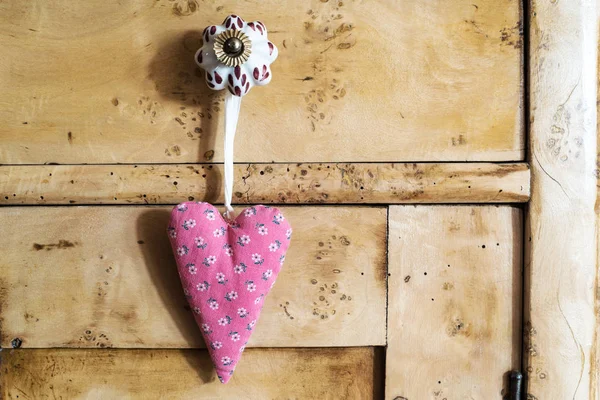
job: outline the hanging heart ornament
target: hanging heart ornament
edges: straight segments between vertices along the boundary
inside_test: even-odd
[[[228,89],[225,99],[224,184],[225,211],[222,216],[212,204],[201,202],[184,202],[175,207],[172,212],[168,231],[183,288],[220,380],[223,384],[229,381],[255,327],[267,296],[273,286],[281,268],[291,239],[292,229],[282,213],[276,208],[259,205],[246,208],[237,218],[231,205],[233,185],[233,146],[242,98],[253,86],[268,84],[271,79],[270,65],[277,56],[277,48],[268,40],[266,27],[259,21],[246,23],[240,16],[230,15],[221,26],[208,26],[203,33],[203,45],[195,55],[196,62],[204,69],[207,85],[214,90]]]
[[[224,383],[229,380],[259,318],[266,297],[275,282],[285,258],[292,232],[289,224],[277,208],[258,206],[246,208],[234,221],[226,221],[214,206],[207,203],[186,202],[179,205],[172,211],[169,233],[184,291],[209,351],[219,379]]]

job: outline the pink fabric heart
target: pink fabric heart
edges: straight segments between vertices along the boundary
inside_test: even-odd
[[[225,221],[216,208],[210,204],[201,202],[184,202],[173,209],[168,230],[184,291],[206,344],[220,381],[224,383],[228,382],[258,320],[266,297],[273,285],[283,264],[290,241],[292,230],[289,224],[278,209],[260,205],[247,208],[233,221]]]

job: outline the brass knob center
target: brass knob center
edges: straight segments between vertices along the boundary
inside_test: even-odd
[[[240,55],[244,50],[244,45],[242,41],[238,38],[236,37],[231,37],[225,41],[223,45],[223,49],[224,53],[228,55],[228,56],[235,57]]]
[[[249,59],[251,52],[252,44],[247,35],[246,35],[241,31],[232,29],[224,31],[217,36],[214,43],[213,48],[218,61],[227,66],[232,67],[238,66],[244,64]]]

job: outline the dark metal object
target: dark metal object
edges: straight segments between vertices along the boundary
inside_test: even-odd
[[[251,53],[252,45],[250,40],[246,34],[239,30],[233,29],[226,30],[216,36],[213,49],[218,60],[223,64],[229,67],[235,67],[244,64],[249,58]]]
[[[235,57],[240,55],[244,50],[244,45],[242,41],[238,38],[236,37],[232,37],[228,39],[224,43],[223,47],[223,51],[228,55],[232,57]]]
[[[521,400],[523,392],[523,374],[518,371],[511,371],[509,379],[509,391],[508,400]]]
[[[22,340],[19,338],[14,338],[11,342],[12,349],[13,348],[20,348],[22,344]]]

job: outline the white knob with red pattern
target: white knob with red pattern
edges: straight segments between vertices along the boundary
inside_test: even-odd
[[[278,56],[278,48],[268,40],[266,27],[261,21],[247,22],[237,15],[229,15],[221,25],[215,25],[205,28],[203,35],[203,45],[196,53],[195,58],[196,62],[205,72],[206,83],[211,89],[220,90],[227,88],[233,95],[241,97],[248,93],[251,88],[256,85],[261,86],[268,84],[272,77],[270,65]]]

